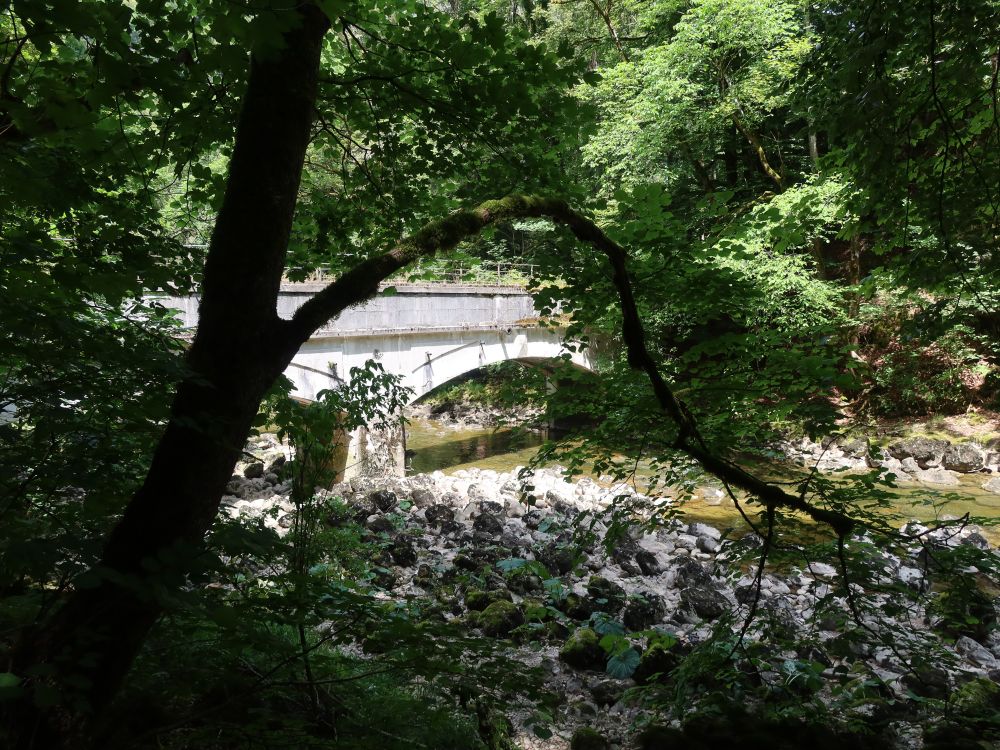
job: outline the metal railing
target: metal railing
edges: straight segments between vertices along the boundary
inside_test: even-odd
[[[540,268],[537,264],[492,262],[470,263],[432,260],[421,261],[398,272],[386,280],[390,283],[409,283],[475,284],[479,285],[525,287],[534,279]],[[290,269],[286,272],[283,280],[287,283],[327,283],[337,278],[328,267],[321,266],[304,273],[296,273],[297,269]]]

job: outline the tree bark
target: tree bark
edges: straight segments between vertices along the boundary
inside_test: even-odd
[[[752,146],[758,158],[761,168],[767,176],[775,182],[779,192],[783,191],[783,179],[781,175],[770,163],[760,137],[752,130],[745,125],[737,114],[733,113],[732,118],[736,127]]]

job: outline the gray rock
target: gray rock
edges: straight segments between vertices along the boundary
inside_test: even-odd
[[[590,686],[590,692],[596,704],[600,707],[610,706],[620,701],[626,690],[632,685],[628,680],[604,679],[597,682]]]
[[[274,488],[262,478],[255,478],[245,482],[241,485],[236,494],[242,499],[249,500],[268,498],[274,494]]]
[[[245,467],[243,474],[246,479],[255,479],[263,477],[265,470],[264,464],[261,462],[254,462]]]
[[[922,437],[918,437],[898,441],[890,445],[888,449],[890,455],[901,461],[909,457],[914,458],[920,468],[925,469],[939,465],[949,444],[943,440],[938,440]]]
[[[586,589],[593,602],[595,609],[612,614],[617,613],[622,607],[626,598],[624,588],[600,576],[591,576],[588,581]]]
[[[923,571],[917,568],[908,566],[901,566],[898,570],[896,574],[900,581],[916,591],[921,591],[925,590],[927,584]]]
[[[942,463],[944,468],[962,473],[972,473],[981,470],[985,465],[986,453],[981,446],[974,442],[964,442],[951,445],[943,452]]]
[[[438,504],[427,507],[424,513],[428,524],[433,527],[437,526],[441,526],[448,522],[453,522],[455,517],[455,513],[453,509],[443,504]]]
[[[503,524],[499,518],[491,513],[483,512],[476,517],[473,523],[474,530],[485,534],[499,534],[503,529]]]
[[[665,604],[662,598],[654,594],[647,592],[637,596],[629,597],[623,613],[623,620],[625,627],[631,631],[638,631],[645,630],[662,620],[666,612]]]
[[[912,671],[902,677],[903,684],[919,696],[940,699],[945,699],[949,696],[951,689],[951,682],[947,671],[939,666],[925,662],[915,662],[912,666]]]
[[[532,530],[537,530],[539,527],[543,518],[541,511],[537,509],[531,509],[522,516],[522,521],[526,527]]]
[[[415,565],[418,559],[417,551],[411,541],[399,536],[393,543],[389,549],[389,553],[393,561],[398,565],[404,567],[409,567]]]
[[[553,542],[548,544],[536,552],[535,557],[540,562],[554,575],[564,575],[572,572],[577,555],[577,551],[573,546]]]
[[[989,669],[998,667],[997,658],[985,647],[968,636],[960,636],[955,643],[955,649],[973,664],[980,667]]]
[[[375,533],[390,533],[395,530],[395,526],[391,520],[384,516],[377,515],[368,519],[366,525],[369,530]]]
[[[923,470],[915,474],[915,478],[923,483],[952,486],[960,484],[958,477],[951,472],[941,468],[931,468],[933,469]]]
[[[699,536],[696,543],[697,549],[705,553],[714,554],[718,553],[721,547],[719,541],[714,538],[706,536]]]
[[[906,472],[914,474],[921,472],[921,468],[914,457],[906,457],[901,462],[901,468]]]
[[[715,620],[727,611],[730,606],[729,601],[717,590],[710,588],[689,587],[681,590],[681,608],[694,612],[698,617],[708,620]]]
[[[707,537],[717,540],[721,539],[722,533],[717,529],[705,523],[690,523],[686,532],[696,537]]]
[[[1000,476],[996,477],[993,477],[982,485],[982,488],[988,491],[996,494],[1000,494]]]
[[[378,490],[370,493],[367,497],[368,501],[379,511],[384,513],[395,509],[398,503],[398,499],[395,493],[389,490]]]
[[[807,567],[809,572],[815,576],[830,578],[837,576],[838,572],[836,568],[830,564],[819,562],[810,562]]]
[[[648,576],[654,576],[658,575],[662,572],[662,568],[654,553],[641,548],[635,553],[635,560],[643,575]]]
[[[867,457],[870,451],[870,440],[866,437],[859,437],[857,438],[841,438],[837,440],[837,444],[844,453],[851,458],[860,459]]]
[[[961,539],[960,545],[971,546],[982,550],[986,550],[990,548],[989,541],[981,534],[975,531],[973,531]]]
[[[677,568],[676,583],[679,588],[689,588],[694,587],[712,589],[716,589],[716,582],[709,572],[703,565],[696,561],[692,560],[687,560]]]
[[[425,508],[437,503],[437,498],[431,490],[419,487],[414,489],[410,493],[410,499],[414,506],[418,508]]]

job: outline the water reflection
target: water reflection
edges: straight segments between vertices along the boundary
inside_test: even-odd
[[[451,435],[435,430],[424,424],[411,424],[408,434],[409,459],[407,466],[407,474],[426,473],[472,462],[481,461],[491,457],[511,454],[541,445],[544,441],[544,435],[540,432],[510,429],[486,430],[469,430]]]

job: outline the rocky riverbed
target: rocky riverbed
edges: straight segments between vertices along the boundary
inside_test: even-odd
[[[671,501],[644,497],[626,486],[606,487],[588,479],[567,483],[556,469],[544,469],[522,479],[515,473],[469,470],[446,475],[439,472],[392,480],[357,479],[323,491],[325,497],[342,499],[372,538],[382,540],[388,574],[381,583],[392,597],[440,600],[450,621],[488,638],[509,640],[511,657],[543,669],[547,688],[562,698],[553,738],[541,741],[521,726],[520,742],[524,748],[567,748],[576,731],[575,747],[633,748],[635,726],[649,714],[632,689],[667,679],[683,656],[707,641],[721,622],[724,633],[739,630],[756,598],[752,561],[763,541],[753,533],[734,538],[709,525],[672,520],[656,528],[631,532],[607,545],[602,542],[610,527],[605,512],[614,501],[645,517]],[[838,691],[855,679],[868,680],[907,709],[883,726],[886,746],[923,747],[920,699],[996,701],[1000,676],[1000,636],[987,627],[975,638],[965,634],[948,642],[934,635],[935,611],[920,597],[904,604],[890,593],[873,595],[856,623],[838,566],[805,558],[799,565],[763,575],[756,617],[746,639],[781,644],[763,650],[756,680],[787,691],[800,664],[814,665],[814,695],[834,703]],[[988,549],[988,543],[974,526],[933,530],[910,524],[905,530],[915,541],[899,555],[871,547],[867,538],[849,540],[847,548],[866,549],[875,583],[926,593],[935,579],[927,549],[963,546]],[[231,481],[223,505],[229,514],[259,515],[280,532],[291,525],[289,485],[280,481],[282,456],[274,465],[253,464]],[[600,642],[607,633],[622,633],[630,650],[613,666]],[[588,514],[595,540],[574,533],[581,513]],[[906,456],[933,471],[937,452],[928,457]],[[911,656],[932,651],[940,656],[915,666]],[[584,728],[600,734],[593,745],[582,745]],[[892,631],[893,647],[872,634]],[[856,597],[865,595],[859,583],[851,583]],[[836,448],[848,456],[849,445]]]
[[[828,439],[820,443],[804,438],[784,442],[775,447],[787,458],[801,466],[814,467],[820,471],[865,471],[875,469],[894,474],[899,480],[946,486],[958,486],[962,475],[983,475],[982,488],[1000,495],[1000,442],[993,440],[985,444],[972,440],[956,442],[926,437],[914,437],[894,440],[885,447],[874,446],[868,438],[854,438]]]

